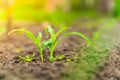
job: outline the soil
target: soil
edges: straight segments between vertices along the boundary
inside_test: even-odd
[[[115,51],[111,51],[113,52],[108,56],[107,57],[107,58],[104,63],[100,68],[100,69],[96,75],[95,80],[120,80],[120,47],[115,47],[117,48],[113,50]]]
[[[101,65],[98,72],[97,73],[94,80],[120,80],[120,47],[117,46],[114,50],[113,48],[113,50],[109,56],[107,56],[107,59],[103,62],[105,63]]]
[[[112,38],[108,38],[109,41],[111,39],[111,42],[110,44],[113,44],[109,46],[111,46],[111,50],[110,48],[108,55],[105,56],[104,60],[103,60],[98,68],[97,73],[96,71],[96,75],[93,76],[94,79],[92,80],[120,80],[120,41],[119,43],[120,39],[119,35],[120,37],[120,32],[118,28],[120,27],[119,25],[120,25],[119,21],[113,28],[112,31],[110,31],[109,35],[112,35],[110,34],[111,32],[113,36],[111,36]],[[112,39],[113,38],[113,41]]]
[[[64,69],[69,63],[65,60],[69,58],[69,59],[74,60],[75,53],[73,52],[78,48],[76,47],[80,47],[84,42],[84,40],[80,38],[75,36],[71,36],[66,38],[60,42],[60,43],[56,49],[54,53],[55,55],[53,56],[61,55],[59,54],[63,54],[66,56],[63,60],[59,61],[56,61],[52,63],[49,62],[47,56],[48,58],[49,52],[47,49],[44,52],[44,58],[45,56],[44,62],[41,62],[39,59],[39,55],[38,57],[39,52],[37,48],[33,43],[31,40],[30,40],[24,35],[14,33],[11,35],[6,37],[4,36],[1,37],[0,42],[0,80],[58,80],[61,74],[63,69]],[[43,32],[43,28],[42,25],[38,25],[39,24],[35,25],[27,25],[25,28],[30,31],[36,35],[37,35],[38,32],[41,31]],[[22,55],[23,56],[28,55],[32,55],[32,53],[36,53],[36,55],[33,61],[31,62],[27,62],[21,61],[18,57],[18,55]],[[91,30],[88,30],[82,27],[71,27],[70,31],[79,31],[85,33],[85,34],[90,36],[91,32]]]
[[[107,56],[108,57],[104,63],[100,68],[100,69],[96,75],[95,80],[120,80],[120,47],[116,47],[118,48],[114,49],[114,51],[112,51],[111,55]]]

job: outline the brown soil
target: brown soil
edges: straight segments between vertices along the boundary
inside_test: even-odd
[[[104,63],[103,65],[102,63],[102,67],[101,65],[100,68],[95,77],[95,80],[120,80],[120,47],[116,47],[107,58]]]
[[[74,56],[75,56],[74,52],[78,46],[79,47],[80,47],[84,40],[80,38],[75,36],[71,36],[62,40],[56,49],[54,53],[56,54],[53,56],[61,55],[59,54],[63,54],[67,57],[60,61],[56,61],[52,63],[49,62],[47,57],[49,53],[50,52],[46,49],[44,52],[44,56],[45,58],[44,62],[40,62],[38,54],[39,54],[37,47],[33,44],[34,43],[25,36],[17,34],[18,35],[14,34],[10,36],[5,38],[3,37],[1,37],[0,42],[0,80],[58,80],[61,74],[63,69],[68,63],[67,61],[66,63],[66,59],[69,58],[72,60],[74,60]],[[29,54],[30,56],[32,53],[36,53],[36,55],[33,61],[28,63],[28,62],[21,61],[18,57],[18,55],[20,55],[24,56]],[[25,27],[36,35],[38,31],[43,31],[43,29],[41,25],[33,25],[31,26]],[[79,31],[84,33],[88,35],[92,34],[88,32],[92,32],[84,28],[77,27],[75,28],[76,27],[72,28],[71,27],[70,31]],[[20,51],[17,50],[21,49],[20,50]]]

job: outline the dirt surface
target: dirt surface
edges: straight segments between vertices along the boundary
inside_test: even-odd
[[[100,69],[96,75],[96,76],[95,80],[120,80],[120,47],[116,47],[116,49],[114,49],[108,57],[105,62],[100,68]]]
[[[94,77],[94,80],[120,80],[120,43],[119,45],[120,41],[119,43],[120,39],[119,35],[120,36],[119,26],[120,28],[119,24],[120,26],[119,22],[112,30],[111,32],[112,34],[112,38],[108,38],[112,40],[110,44],[112,43],[113,44],[112,47],[109,52],[105,59],[104,59],[100,65],[96,74]]]
[[[38,57],[39,52],[37,48],[33,43],[31,40],[30,40],[25,36],[18,34],[14,34],[8,37],[1,37],[0,42],[0,80],[58,80],[61,74],[64,67],[67,66],[68,62],[66,62],[66,59],[68,58],[72,60],[74,60],[74,56],[75,56],[74,52],[76,49],[76,48],[81,46],[84,41],[84,40],[80,38],[75,36],[71,36],[62,40],[56,49],[54,53],[55,55],[53,56],[61,55],[59,54],[63,54],[67,57],[62,60],[60,61],[56,61],[52,63],[49,62],[47,56],[49,55],[49,51],[47,49],[44,51],[44,55],[45,59],[44,62],[41,62],[39,59],[39,55]],[[36,53],[36,55],[33,61],[28,63],[28,62],[21,61],[18,57],[18,55],[22,55],[23,56],[28,55],[32,55],[32,53]],[[43,29],[42,26],[37,24],[37,25],[28,26],[25,28],[32,32],[36,35],[37,35],[37,32],[42,31],[43,33]],[[88,35],[90,35],[91,34],[89,30],[82,28],[78,27],[74,28],[76,27],[72,28],[71,27],[70,31],[79,31],[84,33]]]

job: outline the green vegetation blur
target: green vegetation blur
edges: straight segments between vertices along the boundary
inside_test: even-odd
[[[116,17],[120,17],[120,3],[119,5],[120,1],[120,0],[115,0],[115,4],[114,11],[114,16]]]
[[[58,26],[61,24],[64,24],[69,25],[73,23],[76,19],[87,17],[101,17],[101,14],[103,17],[103,15],[119,17],[120,13],[120,4],[119,6],[120,0],[0,0],[0,23],[4,23],[4,25],[0,27],[6,26],[7,29],[6,30],[11,27],[9,26],[12,25],[13,25],[15,21],[33,21],[41,23],[47,22],[55,25]],[[11,29],[7,30],[9,31]]]
[[[41,0],[3,0],[3,1],[1,0],[0,2],[2,6],[0,8],[0,19],[2,20],[6,20],[6,17],[8,17],[8,15],[11,15],[13,20],[32,20],[32,21],[34,20],[39,22],[44,21],[50,21],[56,23],[58,22],[56,21],[63,22],[65,23],[67,21],[72,20],[76,17],[80,16],[81,15],[85,15],[83,12],[80,12],[80,7],[82,6],[78,6],[82,3],[78,0],[73,0],[75,1],[71,0],[43,0],[45,1]],[[91,16],[94,15],[87,11],[86,13],[85,11],[86,15],[89,15]],[[91,13],[93,11],[92,9]],[[8,9],[10,10],[7,10]]]

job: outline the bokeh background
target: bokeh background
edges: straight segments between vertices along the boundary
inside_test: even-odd
[[[30,22],[35,22],[43,24],[47,24],[49,23],[58,26],[61,24],[65,24],[68,25],[72,24],[75,20],[82,18],[103,18],[107,17],[119,19],[120,13],[120,0],[0,0],[0,31],[1,33],[6,30],[7,31],[11,30],[14,25],[19,22],[20,23],[25,22],[32,23]]]

